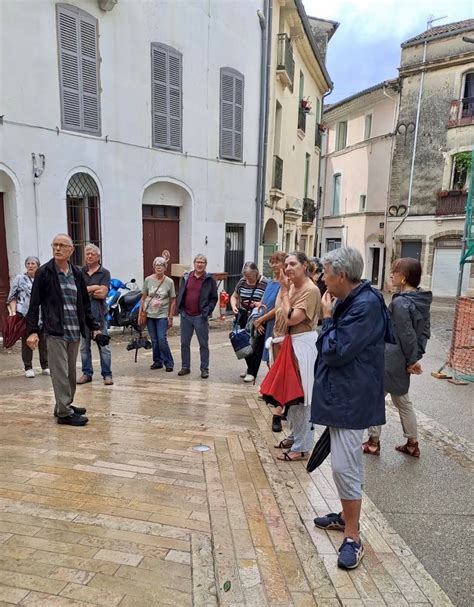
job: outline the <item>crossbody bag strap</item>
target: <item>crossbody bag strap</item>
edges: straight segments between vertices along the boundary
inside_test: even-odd
[[[161,281],[156,288],[154,293],[152,294],[154,295],[149,295],[149,300],[146,306],[144,311],[146,312],[148,309],[153,298],[156,297],[157,294],[159,289],[162,285],[165,279],[165,276]]]

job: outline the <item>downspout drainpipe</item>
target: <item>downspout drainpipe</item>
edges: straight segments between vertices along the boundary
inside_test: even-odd
[[[317,248],[319,243],[319,218],[320,212],[324,204],[325,189],[327,168],[328,138],[327,140],[327,134],[325,138],[326,150],[320,149],[318,179],[318,191],[317,193],[318,199],[316,207],[315,232],[314,255],[318,256]],[[333,92],[334,86],[331,82],[330,88],[326,93],[322,95],[321,102],[321,121],[322,121],[324,109],[324,104],[325,98]],[[325,158],[324,163],[324,175],[322,179],[323,154]],[[324,191],[324,196],[319,193]],[[321,236],[323,227],[321,224]],[[321,218],[323,215],[321,212]]]
[[[408,217],[411,205],[412,195],[412,191],[416,154],[421,106],[421,102],[424,83],[425,71],[425,66],[427,51],[427,41],[425,40],[424,44],[422,64],[422,68],[419,91],[415,125],[413,148],[410,173],[407,203],[407,210],[402,220],[394,229],[392,237],[392,242],[395,242],[395,234]]]
[[[272,0],[263,0],[264,14],[259,11],[257,13],[262,31],[261,42],[260,85],[259,137],[258,146],[256,209],[255,244],[254,258],[256,263],[258,262],[259,247],[261,242],[263,230],[265,195],[266,173],[266,168],[268,149],[268,120],[269,98],[269,81],[271,58],[271,38],[272,16]]]

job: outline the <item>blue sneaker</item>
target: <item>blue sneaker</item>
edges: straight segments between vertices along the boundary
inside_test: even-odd
[[[353,539],[346,537],[343,542],[339,550],[339,555],[337,563],[338,567],[345,569],[353,569],[357,568],[364,555],[364,549],[362,543],[358,543]]]
[[[341,515],[343,513],[330,513],[322,517],[318,517],[314,519],[314,523],[316,527],[327,530],[332,530],[345,531],[345,523]]]

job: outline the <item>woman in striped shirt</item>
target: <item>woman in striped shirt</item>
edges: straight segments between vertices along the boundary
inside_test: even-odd
[[[243,267],[241,280],[237,284],[231,298],[231,306],[240,327],[245,329],[249,316],[255,307],[261,300],[265,291],[268,281],[266,278],[260,275],[257,265],[253,262],[246,262]],[[264,345],[264,336],[257,333],[255,341],[254,351],[251,355],[245,358],[247,365],[247,370],[239,376],[246,382],[254,382],[260,366]]]

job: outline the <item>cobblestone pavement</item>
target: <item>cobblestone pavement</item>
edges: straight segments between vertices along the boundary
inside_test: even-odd
[[[313,517],[339,508],[328,462],[310,476],[302,462],[284,463],[276,460],[275,443],[283,437],[271,433],[269,409],[257,399],[257,390],[229,380],[237,369],[224,333],[212,339],[212,361],[228,361],[208,381],[199,380],[196,373],[186,377],[148,371],[149,353],[140,352],[139,365],[134,367],[130,353],[114,350],[115,385],[110,388],[97,381],[79,388],[75,404],[89,408],[91,420],[87,428],[58,427],[52,417],[52,393],[48,377],[26,380],[13,370],[12,357],[2,357],[0,411],[0,605],[49,606],[121,605],[138,607],[163,605],[304,606],[452,605],[447,595],[429,575],[408,544],[392,528],[373,502],[365,496],[361,527],[367,553],[359,569],[348,573],[335,567],[341,534],[315,529]],[[192,448],[203,443],[210,451],[198,452]]]

